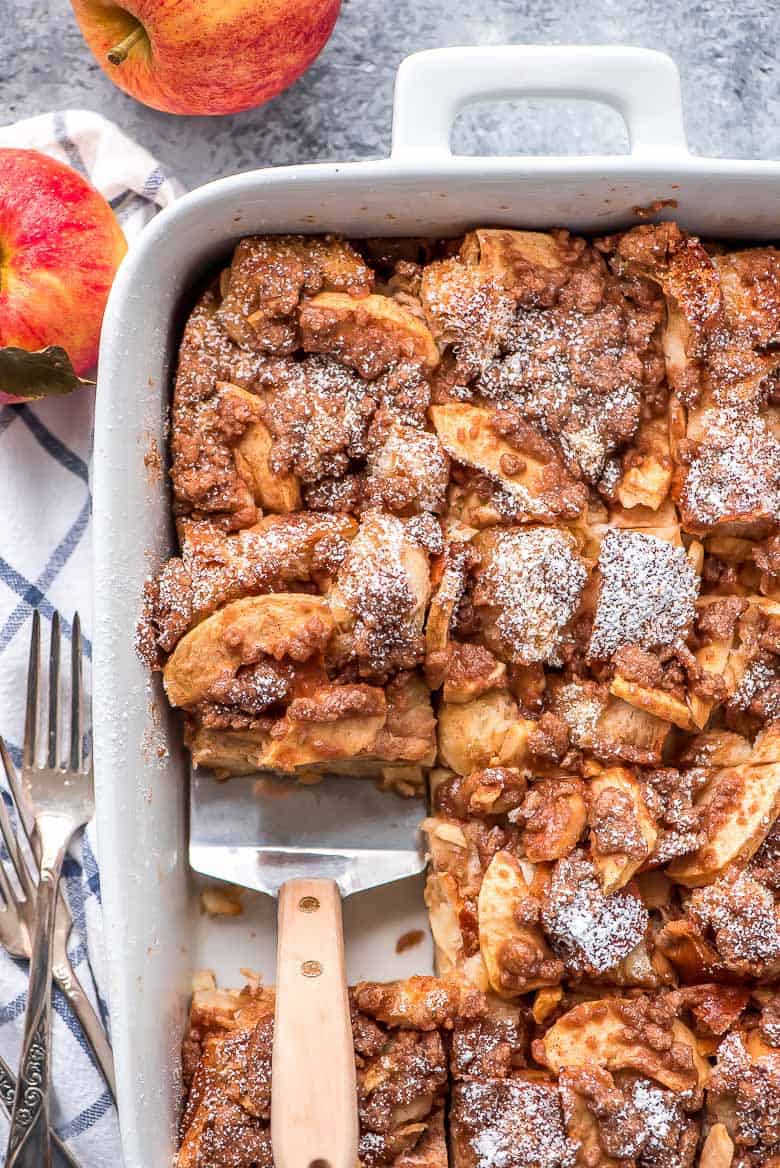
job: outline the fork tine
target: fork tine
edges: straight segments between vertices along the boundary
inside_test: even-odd
[[[0,861],[0,893],[2,897],[6,911],[10,911],[14,909],[18,899],[7,875],[4,864]]]
[[[34,863],[37,867],[39,860],[39,851],[33,838],[34,822],[16,770],[10,757],[4,740],[0,736],[0,753],[13,804],[15,808],[18,821],[27,843]],[[37,870],[31,872],[22,854],[19,859],[23,862],[23,874],[20,878],[20,883],[31,904],[34,900],[35,884],[37,880]]]
[[[21,853],[4,800],[0,794],[0,831],[14,871],[26,899],[33,901],[35,897],[35,889],[25,859]]]
[[[74,616],[72,628],[71,671],[71,721],[70,744],[70,760],[69,765],[71,770],[79,771],[81,763],[81,716],[82,694],[82,653],[80,619],[77,611]]]
[[[0,736],[0,753],[12,799],[15,806],[18,818],[28,842],[32,848],[32,838],[34,826],[34,822],[28,801],[23,792],[17,771],[9,754],[4,740]]]
[[[59,708],[60,633],[59,613],[55,610],[52,617],[51,630],[49,680],[48,752],[47,757],[47,765],[51,770],[57,767],[58,722]]]
[[[28,767],[33,766],[35,761],[38,714],[38,694],[40,631],[40,612],[36,609],[33,614],[29,661],[23,754],[23,766]]]

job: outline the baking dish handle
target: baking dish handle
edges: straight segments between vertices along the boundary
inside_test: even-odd
[[[402,61],[397,74],[394,101],[392,152],[394,160],[422,154],[450,157],[450,134],[456,116],[467,104],[525,96],[588,99],[606,104],[621,114],[628,131],[632,156],[687,154],[679,75],[674,61],[664,53],[628,46],[554,46],[512,45],[434,49],[413,54]]]

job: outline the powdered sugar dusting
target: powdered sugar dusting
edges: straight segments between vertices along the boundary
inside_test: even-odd
[[[464,264],[456,257],[429,267],[423,283],[423,302],[426,316],[434,334],[443,341],[451,343],[460,361],[473,370],[478,370],[500,351],[507,338],[514,319],[515,301],[501,286],[498,280],[485,279],[481,272]]]
[[[680,1149],[680,1136],[685,1137],[690,1124],[686,1118],[678,1095],[646,1079],[638,1079],[631,1088],[631,1102],[643,1121],[643,1127],[641,1131],[642,1144],[640,1162],[642,1168],[688,1168],[690,1161],[686,1148]],[[689,1151],[691,1141],[685,1138]]]
[[[463,1135],[473,1155],[475,1168],[572,1168],[576,1163],[576,1147],[566,1135],[560,1101],[556,1088],[522,1080],[494,1080],[485,1082],[467,1081],[455,1085],[453,1092],[452,1125],[458,1136]]]
[[[554,949],[573,973],[603,973],[613,968],[637,946],[644,936],[649,919],[647,910],[637,896],[621,890],[605,897],[597,881],[591,864],[581,852],[576,852],[558,862],[553,874],[547,903],[543,912],[543,924]]]
[[[377,512],[366,513],[339,572],[337,582],[338,593],[353,619],[352,639],[355,653],[368,674],[381,674],[393,667],[412,667],[421,653],[420,637],[426,596],[418,597],[409,566],[410,556],[425,554],[407,544],[404,523],[395,517]]]
[[[745,872],[734,877],[724,879],[693,893],[690,912],[700,929],[712,931],[718,952],[729,968],[745,974],[762,974],[765,964],[777,962],[780,957],[780,926],[773,894],[765,885]]]
[[[508,649],[514,661],[560,664],[560,650],[565,628],[576,610],[587,578],[587,571],[577,553],[576,542],[570,534],[556,529],[542,527],[501,533],[497,537],[487,568],[479,585],[476,601],[500,609],[495,624],[498,636]]]
[[[693,621],[699,588],[699,579],[684,550],[654,536],[628,530],[613,529],[607,532],[602,542],[598,563],[601,585],[589,650],[590,657],[608,658],[622,645],[636,645],[648,650],[678,644]]]
[[[569,728],[573,743],[578,746],[590,744],[596,735],[598,723],[604,711],[604,703],[597,694],[589,692],[586,688],[573,682],[563,686],[557,691],[555,708],[557,713],[563,718]]]
[[[761,697],[763,714],[770,721],[780,718],[780,668],[764,660],[757,660],[748,665],[730,702],[731,707],[746,712],[757,697]]]
[[[200,617],[212,611],[214,607],[244,595],[281,590],[293,583],[307,581],[315,567],[335,571],[345,556],[348,545],[342,534],[345,524],[336,517],[301,514],[283,518],[260,529],[246,529],[227,537],[218,528],[205,524],[192,525],[189,537],[184,539],[182,558],[190,581],[193,615]],[[161,579],[161,602],[174,608],[182,604],[180,584],[175,577]]]
[[[580,470],[591,483],[598,480],[607,458],[620,442],[630,439],[638,425],[640,413],[640,367],[626,342],[620,317],[611,306],[588,316],[577,309],[533,309],[518,313],[506,344],[508,355],[486,367],[478,389],[486,397],[514,406],[546,436],[557,439],[569,465]]]
[[[706,438],[688,466],[680,499],[681,508],[689,513],[695,522],[706,526],[731,518],[767,516],[776,521],[780,520],[780,445],[761,416],[746,417],[744,412],[732,408],[710,412],[706,420]]]
[[[373,387],[345,366],[328,357],[310,356],[299,362],[281,361],[269,366],[257,382],[263,391],[264,418],[275,438],[271,462],[276,471],[293,471],[306,484],[324,477],[343,475],[348,469],[350,459],[366,457],[368,430],[376,404]]]

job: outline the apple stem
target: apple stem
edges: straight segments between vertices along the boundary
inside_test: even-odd
[[[144,29],[139,25],[121,41],[110,50],[107,55],[108,61],[113,65],[118,66],[124,62],[133,46],[141,40],[144,35]]]

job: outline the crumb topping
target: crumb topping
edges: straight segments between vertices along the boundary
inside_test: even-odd
[[[711,932],[716,950],[727,967],[737,973],[749,976],[761,976],[769,970],[780,972],[780,914],[771,891],[762,882],[741,871],[703,889],[696,889],[692,896],[690,909],[693,920],[704,933]]]
[[[368,448],[368,431],[377,403],[370,386],[351,370],[328,357],[312,356],[298,362],[288,361],[269,365],[260,375],[257,386],[261,393],[263,416],[275,439],[269,462],[276,473],[293,472],[306,484],[325,478],[342,476],[349,468],[351,459],[365,458]]]
[[[351,650],[365,675],[383,675],[393,668],[412,668],[421,660],[422,650],[421,630],[423,617],[421,600],[409,564],[408,533],[400,519],[378,512],[365,515],[360,534],[353,542],[337,576],[337,588],[354,623],[351,632]],[[424,568],[426,560],[423,552],[418,549],[417,556]]]
[[[279,767],[309,782],[339,769],[408,795],[435,786],[426,831],[432,856],[425,889],[439,968],[447,978],[359,986],[352,995],[363,1168],[443,1168],[448,1105],[454,1168],[614,1164],[615,1168],[693,1168],[701,1149],[730,1152],[732,1168],[760,1168],[780,1156],[775,1051],[780,1043],[780,854],[774,725],[780,721],[780,251],[705,243],[667,222],[591,240],[567,234],[477,227],[458,240],[345,241],[329,236],[257,236],[243,241],[191,312],[182,337],[171,416],[170,470],[178,550],[147,583],[137,645],[181,707],[193,760],[223,777]],[[261,998],[219,999],[209,1034],[193,1023],[187,1042],[188,1126],[200,1164],[269,1168],[267,1026],[255,1012]],[[560,1059],[546,1047],[563,1019]]]

